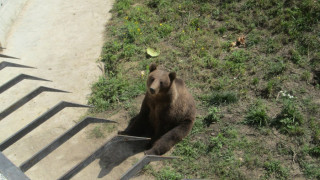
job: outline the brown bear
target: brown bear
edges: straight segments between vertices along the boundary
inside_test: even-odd
[[[196,111],[195,102],[192,96],[185,87],[183,80],[176,78],[176,72],[169,72],[159,69],[156,64],[151,64],[149,69],[150,73],[147,80],[147,91],[140,110],[139,114],[130,120],[128,127],[123,131],[119,131],[118,134],[136,136],[151,137],[151,142],[149,148],[151,148],[144,152],[148,155],[161,155],[169,151],[172,147],[189,133],[192,128],[195,118]]]

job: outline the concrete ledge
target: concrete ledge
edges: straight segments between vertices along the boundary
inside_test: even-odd
[[[18,16],[20,12],[24,6],[26,4],[27,0],[0,0],[0,47],[2,47],[6,46],[6,38],[14,21],[15,21]]]

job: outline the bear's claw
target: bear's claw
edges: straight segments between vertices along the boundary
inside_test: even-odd
[[[150,150],[144,151],[145,156],[146,155],[156,155],[156,154],[152,149],[148,149]]]

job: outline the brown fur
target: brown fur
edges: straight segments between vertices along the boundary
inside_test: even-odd
[[[183,80],[176,78],[176,74],[173,72],[170,73],[163,70],[159,70],[155,64],[150,64],[150,73],[147,82],[147,92],[142,104],[140,112],[136,117],[132,118],[127,128],[123,131],[119,132],[119,134],[123,134],[135,136],[140,136],[151,137],[150,149],[144,152],[149,155],[161,155],[169,151],[172,147],[189,133],[193,125],[196,111],[194,99],[193,98],[186,88]]]

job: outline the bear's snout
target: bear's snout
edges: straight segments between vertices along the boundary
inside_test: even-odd
[[[160,89],[159,84],[159,80],[155,79],[149,87],[149,90],[150,94],[154,95],[158,93],[159,91],[159,87]]]
[[[151,88],[149,89],[151,94],[155,94],[155,89]]]

